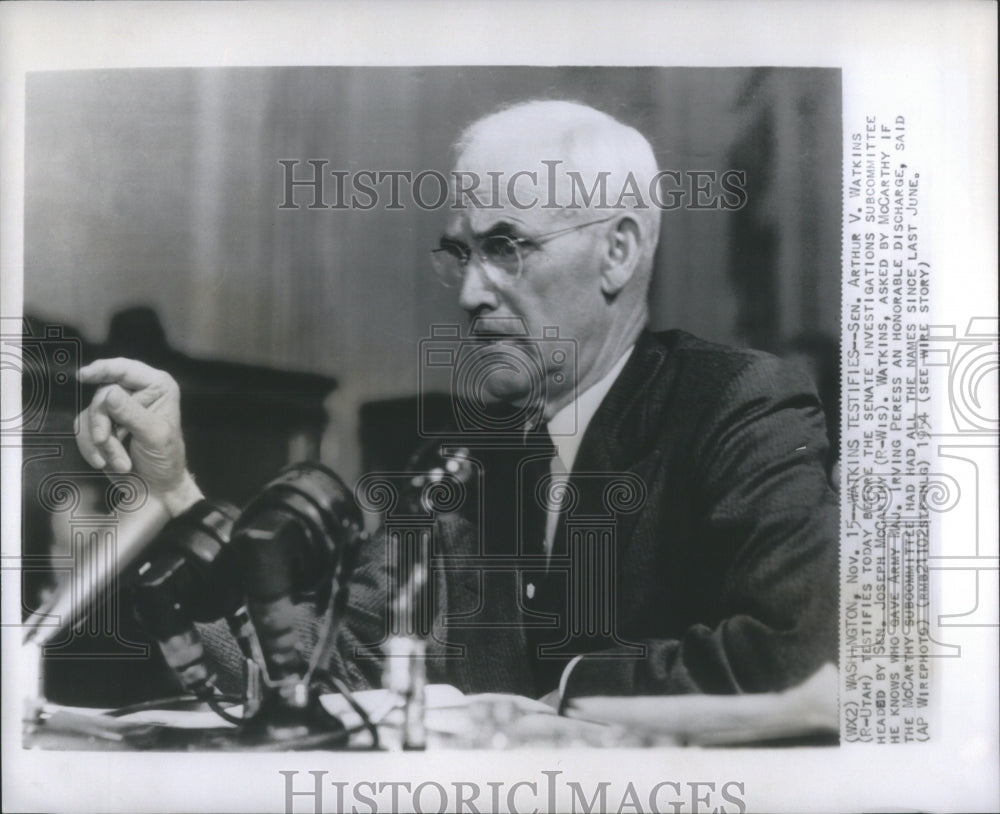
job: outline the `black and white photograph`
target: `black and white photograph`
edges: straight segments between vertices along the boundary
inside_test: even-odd
[[[989,810],[997,795],[996,652],[996,388],[996,278],[982,224],[996,209],[995,184],[975,187],[975,216],[940,218],[951,159],[936,158],[947,132],[914,86],[859,78],[878,61],[871,44],[777,56],[747,35],[732,55],[696,58],[691,43],[653,58],[652,36],[610,61],[564,44],[550,52],[501,45],[565,15],[567,5],[410,4],[421,16],[394,4],[312,4],[70,4],[65,13],[21,3],[4,19],[18,135],[4,132],[4,166],[19,170],[3,198],[4,756],[27,768],[4,783],[12,810],[529,811]],[[657,31],[704,22],[732,32],[719,3],[703,19],[682,4],[628,4],[637,17],[616,18],[609,3],[589,3],[619,43],[646,12]],[[953,68],[929,93],[964,111],[963,141],[996,121]],[[22,31],[93,30],[122,53],[32,51]],[[955,778],[982,777],[980,786],[924,793],[908,778],[922,755]],[[949,291],[943,222],[956,223],[966,290]],[[992,13],[972,3],[955,6],[951,44]],[[820,5],[803,3],[789,16],[820,41]],[[590,42],[597,23],[565,19],[565,32]],[[313,29],[330,41],[297,47],[292,33]],[[735,4],[743,17],[774,4]],[[821,793],[837,774],[857,780]]]

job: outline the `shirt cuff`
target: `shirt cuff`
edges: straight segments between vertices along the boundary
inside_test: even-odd
[[[162,502],[172,518],[177,517],[205,497],[188,471],[185,471],[180,484],[162,496]]]

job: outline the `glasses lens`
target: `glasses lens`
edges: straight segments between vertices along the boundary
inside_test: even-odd
[[[488,237],[482,240],[472,254],[481,260],[483,272],[491,284],[498,286],[509,284],[520,275],[521,261],[518,245],[513,239],[502,235]],[[471,257],[466,248],[450,244],[431,251],[431,258],[434,271],[440,282],[447,287],[460,287],[463,283]]]
[[[519,262],[519,257],[516,243],[510,237],[500,235],[487,237],[480,243],[480,249],[485,259],[492,264],[516,273]]]
[[[455,287],[460,286],[464,276],[465,268],[465,258],[459,254],[458,249],[443,248],[430,251],[431,259],[434,272],[439,281],[446,287]]]

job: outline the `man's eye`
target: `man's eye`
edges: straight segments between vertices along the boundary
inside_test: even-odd
[[[469,257],[469,251],[466,246],[448,241],[441,241],[440,245],[440,249],[448,254],[462,264],[466,263]]]
[[[481,244],[481,249],[484,255],[490,260],[500,262],[505,262],[516,261],[517,257],[517,252],[516,243],[511,238],[504,236],[492,236],[484,239]]]

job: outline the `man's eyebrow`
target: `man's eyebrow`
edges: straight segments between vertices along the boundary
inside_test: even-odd
[[[504,235],[517,235],[519,231],[518,225],[505,221],[499,221],[487,229],[482,231],[473,233],[476,239],[480,239],[493,236]]]
[[[472,233],[473,240],[479,240],[497,235],[514,236],[519,236],[519,225],[506,221],[498,221],[485,230]],[[467,246],[466,242],[462,236],[445,231],[440,237],[439,241],[462,246]]]

